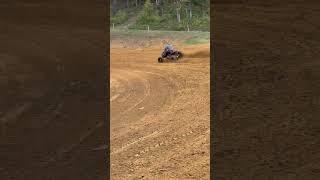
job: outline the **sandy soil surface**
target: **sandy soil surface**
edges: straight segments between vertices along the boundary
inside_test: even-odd
[[[96,151],[95,148],[101,146],[104,142],[104,129],[102,125],[104,120],[103,89],[104,82],[103,77],[103,56],[105,49],[105,20],[103,4],[80,1],[76,3],[66,1],[59,3],[55,1],[35,1],[1,1],[0,6],[0,113],[0,179],[16,180],[29,179],[37,180],[68,179],[104,179],[106,171],[104,151]],[[88,14],[83,12],[93,11]]]
[[[111,118],[111,179],[209,179],[210,115],[210,86],[210,48],[209,44],[185,47],[181,45],[175,44],[178,49],[186,53],[186,57],[175,63],[157,63],[157,59],[162,51],[155,41],[144,47],[123,42],[123,40],[116,39],[111,42],[111,82],[110,86]]]
[[[217,64],[216,68],[217,86],[217,118],[215,130],[216,137],[214,140],[215,144],[213,153],[215,169],[214,175],[220,180],[239,179],[246,180],[250,179],[299,180],[317,180],[320,176],[320,164],[319,137],[320,123],[319,119],[320,75],[319,27],[320,8],[319,1],[304,1],[300,0],[292,1],[270,1],[248,0],[241,4],[236,0],[230,0],[229,3],[218,3],[214,4],[213,28],[214,50]]]

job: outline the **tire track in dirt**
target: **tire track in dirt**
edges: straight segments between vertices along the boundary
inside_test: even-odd
[[[121,97],[119,94],[118,100],[122,98],[123,95],[126,98],[125,101],[115,101],[111,102],[111,117],[112,115],[111,123],[113,124],[112,128],[121,128],[124,124],[122,123],[134,122],[138,120],[144,116],[147,112],[151,112],[155,111],[155,108],[159,108],[174,95],[171,89],[166,88],[170,82],[160,76],[141,71],[135,70],[125,69],[127,70],[118,70],[118,73],[122,73],[121,78],[128,78],[129,83],[124,86],[126,90]],[[115,77],[112,72],[111,73],[111,77]],[[116,134],[121,135],[122,131]],[[127,94],[130,94],[129,98]],[[162,97],[164,98],[157,98]],[[163,95],[166,94],[166,96]],[[118,110],[121,109],[121,111]]]
[[[199,57],[193,52],[196,52],[195,48],[186,48],[184,51],[195,56],[191,58],[187,57],[180,62],[157,64],[156,59],[160,51],[159,49],[145,48],[144,51],[137,51],[130,49],[119,48],[115,45],[111,52],[111,98],[111,122],[111,179],[139,179],[143,178],[150,179],[208,179],[209,175],[209,101],[209,85],[210,81],[209,74],[209,59],[208,52],[199,52]],[[125,101],[118,101],[123,97],[127,97]],[[96,149],[103,149],[103,147],[99,147]],[[198,49],[203,49],[201,45]]]

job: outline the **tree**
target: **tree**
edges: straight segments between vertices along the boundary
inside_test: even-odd
[[[154,7],[150,0],[146,0],[146,1],[142,10],[139,14],[138,17],[137,22],[142,25],[143,24],[157,24],[159,22],[160,18],[158,15],[157,11]]]
[[[174,2],[176,10],[176,15],[178,23],[182,22],[181,21],[181,14],[182,0],[175,0]]]
[[[112,10],[112,14],[115,14],[116,12],[117,1],[116,0],[112,0],[112,5],[111,6]]]
[[[110,17],[117,24],[121,24],[120,22],[126,23],[128,21],[122,21],[125,19],[124,12],[118,13],[120,10],[124,11],[128,14],[135,16],[134,14],[138,9],[137,21],[130,25],[133,29],[136,28],[140,29],[141,28],[145,29],[146,25],[150,25],[151,28],[162,29],[178,30],[187,29],[188,25],[192,29],[207,30],[207,27],[209,27],[210,17],[209,18],[210,10],[210,0],[110,0],[111,4],[111,11],[112,13]],[[131,7],[136,7],[132,10]]]

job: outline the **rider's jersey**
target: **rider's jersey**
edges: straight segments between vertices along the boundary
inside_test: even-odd
[[[165,51],[173,51],[173,46],[170,44],[166,44],[165,47]]]

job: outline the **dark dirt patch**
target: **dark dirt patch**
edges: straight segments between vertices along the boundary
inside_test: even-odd
[[[316,1],[283,1],[263,3],[259,1],[246,1],[249,3],[215,4],[214,8],[214,51],[216,60],[217,98],[217,121],[216,125],[217,141],[213,154],[217,177],[224,179],[317,179],[320,175],[315,169],[319,167],[320,154],[318,141],[320,125],[318,120],[319,114],[318,110],[320,93],[317,79],[320,79],[319,66],[318,60],[320,56],[319,45],[320,40],[319,31],[319,19],[320,15],[319,6]]]
[[[14,1],[0,3],[0,24],[1,28],[0,37],[1,48],[0,53],[0,91],[1,95],[0,106],[1,143],[0,152],[0,179],[100,179],[105,176],[105,156],[103,151],[89,151],[104,144],[104,128],[96,125],[104,121],[103,115],[104,73],[103,67],[105,44],[105,8],[104,2],[80,1],[76,3],[69,1],[60,2],[54,1],[34,1],[30,2]]]

